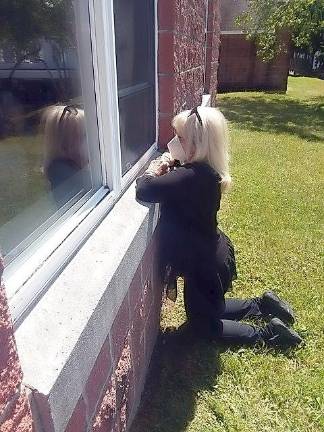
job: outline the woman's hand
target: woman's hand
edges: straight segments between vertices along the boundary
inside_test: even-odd
[[[174,160],[169,152],[164,152],[161,157],[160,160],[164,162],[166,162],[170,165],[168,166],[173,166],[175,162],[175,160]]]
[[[147,167],[146,173],[149,174],[156,176],[160,176],[165,174],[170,171],[170,166],[174,165],[174,161],[171,156],[170,153],[165,152],[162,156],[156,159],[151,161],[148,168]]]
[[[162,162],[159,166],[156,171],[156,175],[159,176],[163,175],[170,171],[170,165],[166,162]]]

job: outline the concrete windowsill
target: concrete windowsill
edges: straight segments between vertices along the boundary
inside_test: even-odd
[[[102,346],[152,235],[158,218],[158,206],[143,206],[135,200],[135,183],[133,183],[59,276],[16,332],[17,345],[24,376],[24,384],[45,397],[53,419],[55,430],[60,431],[64,429],[71,415]]]

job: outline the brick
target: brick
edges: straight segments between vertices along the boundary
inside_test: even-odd
[[[13,405],[7,414],[7,417],[3,421],[0,427],[0,432],[32,432],[33,428],[33,424],[29,405],[26,393],[23,391],[15,401]]]
[[[93,422],[92,427],[92,432],[112,432],[116,431],[117,432],[118,428],[116,425],[116,379],[113,373],[108,382],[107,388],[103,397],[96,415]]]
[[[157,254],[156,247],[156,243],[153,238],[146,250],[141,263],[142,273],[142,291],[140,307],[141,319],[146,320],[148,313],[153,302],[154,295],[153,276],[153,264]]]
[[[122,404],[124,403],[125,395],[127,396],[128,391],[129,387],[129,379],[132,372],[131,359],[131,352],[130,337],[126,339],[125,345],[122,352],[115,371],[116,383],[116,407],[117,411],[120,410]]]
[[[154,293],[154,302],[156,301],[160,301],[163,288],[163,278],[161,272],[160,266],[157,260],[158,259],[155,259],[152,265],[152,281]]]
[[[14,338],[11,318],[9,312],[4,286],[0,286],[0,348],[1,346],[0,355],[0,380],[1,384],[0,389],[0,415],[1,415],[8,401],[16,394],[18,386],[21,384],[22,374],[18,357]],[[0,271],[2,268],[1,264]]]
[[[132,400],[132,396],[134,393],[134,389],[130,386],[134,381],[132,376],[133,374],[132,359],[131,338],[129,333],[126,341],[115,371],[116,383],[116,424],[118,424],[119,430],[121,432],[126,430],[128,426],[128,422],[130,411],[130,407],[129,405]]]
[[[133,373],[134,381],[134,393],[133,398],[134,396],[133,410],[139,405],[140,399],[144,388],[147,371],[147,366],[145,362],[145,347],[144,334],[140,341],[138,352],[138,357],[136,360],[134,356],[134,375]]]
[[[94,414],[94,410],[100,398],[105,383],[111,370],[111,360],[109,340],[106,340],[102,347],[100,352],[97,358],[94,366],[91,372],[85,387],[84,394],[85,399],[87,403],[87,408],[90,417]]]
[[[205,12],[206,14],[205,2],[202,1],[191,4],[187,1],[183,1],[180,6],[179,13],[175,27],[177,34],[185,35],[191,40],[195,40],[203,42],[205,34]]]
[[[134,315],[132,320],[131,333],[130,332],[131,338],[132,352],[136,354],[138,345],[139,343],[144,330],[144,326],[143,313],[142,305],[140,303],[136,308],[134,312]]]
[[[203,64],[204,58],[202,54],[204,47],[200,42],[184,40],[183,38],[178,40],[176,49],[177,53],[177,63],[176,68],[177,72],[182,73],[186,71],[190,70],[195,67]]]
[[[177,77],[176,89],[176,99],[179,101],[183,100],[181,95],[186,94],[185,106],[182,106],[181,109],[190,109],[194,106],[200,104],[201,100],[201,96],[203,92],[204,77],[203,73],[204,71],[203,67],[199,67],[185,72]],[[199,88],[200,93],[197,98],[196,92]]]
[[[151,357],[157,338],[157,337],[159,330],[159,317],[152,313],[149,317],[146,324],[144,333],[145,353],[145,358],[144,363],[147,368],[149,364]]]
[[[144,330],[144,325],[143,327],[143,331],[140,333],[138,338],[132,339],[132,348],[133,370],[134,382],[135,390],[135,394],[139,393],[138,392],[138,387],[142,380],[145,369],[143,366],[144,365],[145,353]]]
[[[22,375],[14,341],[12,336],[8,336],[6,343],[1,343],[1,361],[2,365],[0,375],[0,380],[1,384],[0,391],[0,415],[2,414],[8,401],[16,394],[18,387],[21,383]]]
[[[175,25],[176,15],[176,0],[159,0],[158,5],[158,18],[159,30],[173,30]]]
[[[207,27],[208,31],[213,31],[215,19],[217,19],[217,17],[215,9],[216,6],[214,1],[209,1],[208,4],[208,10]]]
[[[169,114],[163,115],[159,114],[159,136],[158,140],[159,144],[159,148],[163,151],[167,148],[166,146],[169,141],[173,138],[174,134],[174,133],[173,129],[171,125],[171,121],[173,117],[173,114]]]
[[[141,300],[142,292],[142,283],[141,268],[141,264],[140,264],[134,276],[129,288],[128,292],[129,298],[129,302],[130,320],[133,321],[133,317],[136,309]]]
[[[125,297],[114,321],[110,332],[111,350],[113,362],[113,365],[115,365],[119,359],[129,330],[131,326],[130,321],[130,316],[128,300],[128,292]]]
[[[142,314],[143,320],[146,320],[149,314],[153,300],[154,294],[153,289],[152,278],[150,274],[150,277],[145,281],[143,289],[142,305]]]
[[[157,259],[157,244],[159,231],[158,228],[142,260],[142,271],[145,281],[145,271],[151,281],[152,285],[149,292],[144,293],[142,303],[137,307],[132,321],[131,336],[131,344],[132,352],[135,393],[135,401],[139,396],[142,389],[143,380],[146,373],[146,366],[149,360],[145,355],[144,331],[146,333],[147,343],[151,345],[149,338],[149,332],[144,326],[154,326],[156,334],[159,327],[159,323],[161,304],[161,278],[154,273],[153,266]],[[158,272],[156,267],[155,272]],[[134,406],[137,404],[134,401]]]
[[[82,396],[81,396],[77,403],[77,404],[72,415],[65,431],[66,432],[85,432],[87,429],[86,407],[85,403]]]
[[[205,50],[206,2],[202,1],[185,0],[175,2],[175,19],[173,37],[173,43],[168,32],[160,32],[161,44],[161,50],[159,60],[159,67],[160,73],[171,74],[175,71],[173,84],[170,80],[166,91],[166,80],[160,79],[159,105],[160,113],[169,115],[169,119],[165,116],[159,116],[159,147],[164,150],[166,143],[173,137],[172,128],[168,122],[172,115],[200,103],[204,88]],[[212,31],[209,37],[212,48],[209,60],[210,80],[215,84],[214,74],[218,73],[213,71],[211,63],[218,59],[219,32],[218,17],[219,2],[217,0],[209,2],[210,15],[212,13],[209,23],[213,25]],[[167,2],[160,0],[158,5],[163,12]],[[198,73],[191,72],[193,68],[201,68]],[[173,92],[168,89],[174,88]],[[169,17],[165,16],[163,20]]]
[[[286,89],[286,83],[288,72],[289,55],[285,54],[279,56],[270,63],[265,63],[259,60],[256,56],[256,47],[254,43],[245,39],[244,35],[222,35],[221,39],[220,62],[218,77],[219,87],[222,90],[249,89]]]
[[[206,39],[206,47],[208,48],[212,48],[213,44],[214,37],[213,32],[207,32]]]
[[[136,390],[135,373],[133,363],[132,365],[132,372],[130,375],[129,382],[129,386],[127,406],[127,425],[129,426],[131,423],[133,419],[137,409],[140,401],[137,396]],[[132,354],[133,356],[133,352],[132,350]]]
[[[159,111],[167,113],[167,112],[171,112],[173,111],[174,89],[174,79],[173,75],[161,76],[160,74],[159,79]]]
[[[218,64],[220,41],[220,18],[219,3],[218,1],[210,0],[208,3],[207,35],[206,46],[206,67],[205,92],[211,93],[215,93],[217,89],[217,82]],[[225,49],[227,47],[222,47]]]
[[[156,316],[158,321],[160,322],[160,316],[162,304],[162,300],[163,288],[162,284],[160,285],[155,285],[154,288],[154,297],[153,302],[151,306],[151,309],[150,314],[152,310],[155,317]]]
[[[163,32],[159,34],[158,58],[158,73],[167,73],[171,74],[175,72],[174,63],[174,34],[171,32]]]
[[[140,269],[141,277],[140,279],[137,277],[135,282],[140,286],[134,287],[130,287],[133,292],[131,296],[129,292],[130,304],[130,314],[132,326],[132,329],[138,322],[140,326],[140,320],[145,320],[149,309],[150,305],[153,301],[154,294],[153,289],[153,280],[152,265],[155,258],[156,253],[156,245],[154,241],[151,241],[147,247],[143,257],[140,264]],[[138,293],[134,300],[134,292]],[[143,322],[142,325],[143,328]]]
[[[207,93],[211,93],[211,60],[212,52],[211,48],[207,48],[206,51],[206,62],[205,81],[205,92]]]
[[[163,281],[162,282],[163,277],[160,262],[159,242],[160,230],[159,226],[158,225],[155,231],[153,240],[155,245],[154,251],[154,258],[152,262],[152,281],[154,292],[154,298],[157,292],[158,297],[161,290]]]
[[[147,280],[151,278],[151,272],[153,260],[155,259],[157,252],[157,248],[155,240],[154,242],[154,237],[152,237],[151,241],[147,247],[142,259],[141,262],[142,284],[144,285]]]
[[[33,412],[37,412],[37,416],[45,432],[54,432],[54,425],[50,407],[47,397],[45,395],[34,390],[31,394],[30,398],[31,404],[33,408]]]

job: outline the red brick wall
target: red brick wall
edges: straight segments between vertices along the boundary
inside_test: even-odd
[[[219,59],[220,37],[220,2],[213,0],[208,0],[208,17],[207,24],[206,47],[206,64],[205,89],[205,93],[214,94],[216,93],[218,80],[217,78],[218,74]]]
[[[109,335],[108,335],[94,366],[68,425],[66,432],[81,432],[85,431],[102,432],[124,432],[130,423],[138,406],[153,348],[158,334],[162,292],[160,279],[158,275],[156,257],[156,242],[153,238],[136,272],[130,287],[115,319]]]
[[[30,409],[26,392],[22,385],[22,373],[16,348],[13,332],[12,324],[8,308],[6,295],[4,287],[0,281],[0,432],[28,432],[32,431],[32,421]],[[0,256],[0,280],[3,272],[3,263]]]
[[[121,432],[126,430],[133,418],[139,404],[151,356],[158,332],[162,297],[162,285],[158,272],[155,233],[143,257],[101,350],[67,426],[66,432]],[[26,393],[22,385],[22,374],[16,349],[4,288],[1,285],[0,294],[0,373],[1,377],[0,396],[0,432],[55,432],[48,404],[35,390],[32,394],[32,415]],[[2,274],[2,261],[0,261],[0,274]]]
[[[207,91],[216,91],[217,81],[217,66],[219,38],[219,0],[163,0],[159,0],[158,5],[159,39],[158,62],[159,90],[159,144],[162,149],[172,137],[173,133],[170,123],[173,116],[180,111],[200,104],[205,87]],[[206,21],[208,10],[210,15],[208,22],[209,31],[206,46]],[[205,86],[205,72],[207,81]]]
[[[221,34],[220,63],[218,77],[218,90],[223,91],[253,89],[258,89],[279,90],[286,91],[289,65],[289,54],[282,53],[270,63],[263,62],[256,57],[256,48],[253,42],[246,40],[245,36],[241,34]],[[286,40],[287,45],[289,40]]]

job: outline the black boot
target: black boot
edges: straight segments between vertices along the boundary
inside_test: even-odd
[[[303,342],[303,339],[293,330],[288,327],[278,318],[273,318],[270,322],[262,331],[262,337],[265,343],[272,346],[276,346],[285,348],[292,347],[296,346]]]
[[[278,318],[285,323],[291,325],[294,323],[295,319],[294,314],[290,305],[284,301],[279,298],[275,293],[271,291],[266,291],[261,298],[260,306],[262,313],[266,315],[270,315]]]

